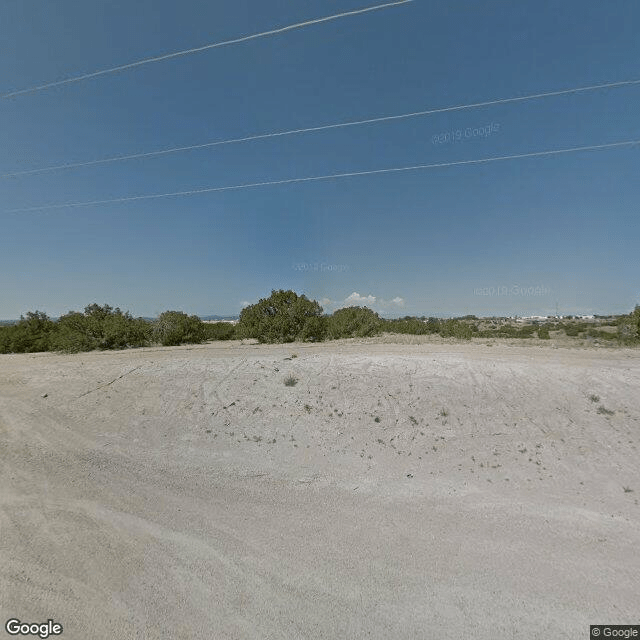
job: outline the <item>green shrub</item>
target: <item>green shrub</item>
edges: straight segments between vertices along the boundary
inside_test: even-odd
[[[285,380],[284,382],[285,386],[294,386],[296,385],[298,381],[293,375],[289,375]]]
[[[532,338],[536,330],[540,331],[540,327],[532,325],[519,326],[505,325],[492,329],[487,329],[482,331],[478,331],[477,337],[512,338],[518,338],[523,339]],[[548,331],[547,326],[542,328]]]
[[[298,337],[299,341],[320,342],[325,340],[327,336],[328,326],[328,319],[324,316],[314,316],[306,319],[305,323]]]
[[[69,311],[68,313],[60,317],[57,323],[57,328],[54,345],[54,350],[58,350],[74,353],[84,351],[90,351],[98,348],[99,339],[96,335],[90,319],[80,312]]]
[[[423,335],[431,332],[426,323],[414,317],[407,316],[401,319],[397,319],[383,320],[383,330],[392,333],[418,335]]]
[[[440,319],[433,317],[429,317],[426,323],[427,331],[430,334],[439,333],[442,323]]]
[[[217,322],[215,323],[203,323],[203,327],[205,338],[208,340],[231,340],[236,338],[236,326],[227,322]]]
[[[301,336],[317,333],[317,329],[321,328],[321,324],[309,324],[305,331],[305,325],[310,318],[320,317],[322,313],[322,308],[317,301],[308,300],[305,295],[299,296],[294,291],[272,290],[271,296],[243,309],[237,327],[237,336],[244,338],[254,338],[263,343],[281,343],[292,342],[297,339],[305,339]]]
[[[4,354],[12,352],[10,348],[12,335],[14,330],[12,325],[2,325],[0,328],[0,354]]]
[[[153,330],[153,339],[164,346],[173,346],[183,344],[189,344],[200,343],[206,339],[206,332],[205,325],[197,315],[188,316],[186,313],[178,311],[167,311],[162,313],[154,323]]]
[[[0,327],[0,353],[29,353],[47,351],[51,348],[52,339],[55,329],[55,324],[44,312],[37,311],[33,312],[27,312],[26,317],[22,316],[16,324]]]
[[[566,335],[572,337],[576,337],[580,335],[580,333],[586,332],[589,328],[586,323],[574,322],[572,323],[562,324]]]
[[[539,327],[537,331],[538,335],[538,338],[543,339],[550,339],[549,328],[544,326],[543,327]]]
[[[509,337],[512,337],[522,339],[533,338],[534,334],[539,327],[535,325],[526,325],[519,327],[510,327]]]
[[[594,338],[606,340],[614,340],[618,338],[617,333],[613,333],[592,328],[587,331],[587,336]]]
[[[626,322],[618,324],[617,331],[617,337],[620,342],[626,344],[631,344],[635,342],[638,338],[638,331],[637,327],[630,317]]]
[[[454,319],[450,319],[441,323],[439,332],[442,337],[451,337],[468,340],[472,338],[474,334],[474,328],[467,323]]]
[[[380,319],[377,313],[366,307],[353,306],[340,309],[336,311],[329,317],[327,334],[330,339],[334,339],[360,337],[365,337],[377,335],[383,330],[384,325],[384,321]]]
[[[617,332],[616,337],[620,343],[632,345],[640,341],[640,306],[636,305],[634,309],[630,314],[617,316],[612,324],[617,325]]]
[[[129,312],[123,312],[118,308],[114,308],[106,304],[102,306],[94,303],[85,307],[84,313],[71,311],[58,319],[51,349],[69,352],[77,352],[101,349],[120,349],[149,345],[151,338],[151,325],[142,318],[133,318]]]

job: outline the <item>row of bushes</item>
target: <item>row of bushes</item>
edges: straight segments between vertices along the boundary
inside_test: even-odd
[[[419,335],[431,334],[462,339],[498,337],[503,338],[531,338],[550,339],[550,330],[563,329],[568,336],[577,336],[584,332],[591,337],[609,340],[615,339],[623,343],[633,344],[640,341],[640,305],[629,316],[623,316],[618,323],[617,333],[613,334],[593,328],[585,323],[558,323],[551,325],[529,325],[518,327],[508,325],[493,329],[479,329],[476,316],[470,315],[455,319],[419,318],[407,316],[399,319],[382,319],[373,311],[365,307],[349,307],[338,310],[329,316],[322,315],[322,309],[319,304],[291,291],[274,291],[271,296],[243,309],[235,333],[235,338],[255,338],[262,342],[320,341],[330,339],[375,336],[383,332]]]
[[[177,311],[166,311],[153,321],[134,317],[118,308],[93,304],[86,307],[83,313],[71,312],[54,321],[41,312],[29,312],[14,325],[0,326],[0,353],[17,353],[47,351],[79,352],[100,349],[120,349],[158,344],[166,346],[217,340],[253,338],[262,343],[283,343],[297,341],[317,342],[336,339],[375,336],[383,332],[419,335],[430,334],[467,340],[476,337],[532,338],[537,331],[538,338],[549,339],[549,329],[564,329],[567,335],[577,335],[585,331],[589,336],[632,344],[640,341],[640,305],[619,323],[617,333],[613,334],[580,325],[504,327],[480,330],[473,316],[451,319],[405,317],[391,320],[380,318],[377,313],[366,307],[351,307],[340,309],[327,317],[318,303],[292,291],[273,290],[271,296],[243,309],[237,325],[222,322],[205,324],[196,316]]]
[[[418,335],[437,334],[445,338],[470,339],[474,337],[505,337],[532,338],[537,329],[538,337],[549,339],[548,328],[529,326],[519,328],[507,326],[492,330],[479,330],[476,316],[451,319],[405,317],[397,319],[384,319],[367,307],[350,307],[337,310],[330,316],[322,315],[322,309],[319,304],[293,292],[294,291],[272,291],[272,296],[242,310],[239,322],[235,329],[237,338],[255,338],[262,342],[318,341],[345,338],[375,336],[383,332]]]
[[[271,296],[243,309],[236,330],[236,338],[255,338],[262,342],[320,341],[347,338],[359,338],[379,335],[384,332],[410,334],[432,334],[437,333],[445,337],[469,339],[478,333],[477,326],[460,320],[441,320],[433,317],[425,321],[409,316],[399,319],[384,319],[369,308],[356,306],[339,309],[329,316],[323,315],[319,304],[293,292],[294,291],[272,291]]]
[[[243,309],[238,323],[235,328],[235,338],[254,338],[264,343],[280,343],[296,341],[309,341],[316,342],[335,339],[374,336],[381,332],[384,321],[373,311],[365,307],[349,307],[338,310],[330,316],[323,315],[322,307],[316,301],[312,301],[291,291],[272,291],[271,296]]]
[[[196,316],[177,311],[165,311],[154,321],[134,317],[128,312],[106,305],[93,304],[86,307],[83,313],[72,311],[54,321],[41,311],[29,312],[17,324],[0,326],[0,353],[26,353],[46,351],[56,351],[75,352],[148,346],[158,344],[166,346],[201,342],[212,337],[209,327]]]

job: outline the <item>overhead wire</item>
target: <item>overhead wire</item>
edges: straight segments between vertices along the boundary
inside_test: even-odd
[[[189,196],[200,194],[281,185],[338,179],[352,177],[403,172],[485,163],[515,159],[527,158],[556,155],[573,152],[599,150],[640,144],[640,139],[611,143],[529,153],[441,163],[424,164],[393,168],[388,168],[296,178],[248,183],[233,185],[157,194],[153,194],[80,202],[73,202],[5,210],[4,213],[11,213],[28,212],[128,202],[172,197]]]
[[[399,120],[441,113],[478,108],[488,106],[531,100],[574,93],[627,86],[640,84],[640,79],[606,83],[506,98],[494,99],[485,101],[385,116],[329,124],[310,127],[264,133],[213,141],[192,145],[168,148],[147,152],[116,156],[82,162],[70,163],[0,174],[0,179],[85,167],[128,160],[139,159],[224,145],[236,144],[270,138],[297,135],[313,132]]]
[[[331,15],[273,29],[228,40],[212,43],[206,45],[147,58],[121,65],[35,86],[0,94],[0,99],[6,99],[40,91],[50,88],[67,84],[74,83],[97,77],[122,71],[136,67],[225,46],[237,44],[255,39],[267,37],[302,28],[343,18],[380,10],[391,7],[406,4],[415,0],[397,0],[395,1]]]

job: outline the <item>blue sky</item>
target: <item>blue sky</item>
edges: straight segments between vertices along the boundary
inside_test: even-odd
[[[277,288],[292,289],[322,302],[327,312],[347,304],[366,304],[388,317],[411,315],[526,315],[560,313],[628,313],[640,300],[640,146],[197,195],[10,214],[11,209],[431,163],[449,162],[640,139],[640,84],[624,87],[264,140],[56,172],[0,179],[0,318],[13,318],[35,308],[56,316],[96,301],[150,317],[170,308],[198,314],[233,314]],[[419,0],[398,6],[0,101],[0,174],[237,137],[640,78],[640,4],[634,0],[595,1]],[[62,0],[52,3],[25,0],[0,5],[0,94],[161,54],[376,4],[372,1],[167,0]],[[494,126],[490,134],[434,143],[434,135]]]

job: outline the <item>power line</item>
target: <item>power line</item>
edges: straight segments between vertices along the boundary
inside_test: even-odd
[[[240,43],[318,24],[342,18],[379,10],[390,7],[408,3],[415,0],[399,0],[386,3],[306,21],[254,34],[244,36],[229,40],[213,43],[198,47],[157,56],[114,67],[64,79],[0,95],[0,99],[4,99],[35,92],[56,86],[77,82],[103,75],[114,73],[135,67],[195,53],[211,49]]]
[[[336,123],[305,128],[257,134],[241,137],[209,142],[193,145],[176,147],[141,153],[117,156],[83,162],[71,163],[2,174],[0,174],[0,179],[90,166],[128,160],[145,158],[217,146],[240,143],[276,137],[280,137],[340,128],[398,120],[434,114],[514,102],[530,100],[573,93],[582,92],[640,84],[640,80],[628,80],[535,94],[453,106],[372,118],[361,120]]]
[[[337,179],[351,177],[402,172],[474,164],[478,164],[505,160],[545,156],[581,151],[594,150],[636,145],[640,144],[640,140],[635,140],[612,143],[530,153],[442,163],[416,165],[397,168],[391,168],[343,173],[308,177],[259,182],[168,193],[134,196],[119,198],[72,203],[67,203],[7,210],[3,213],[15,213],[98,205],[103,204],[128,202],[142,200],[195,195],[200,194],[261,187]]]

